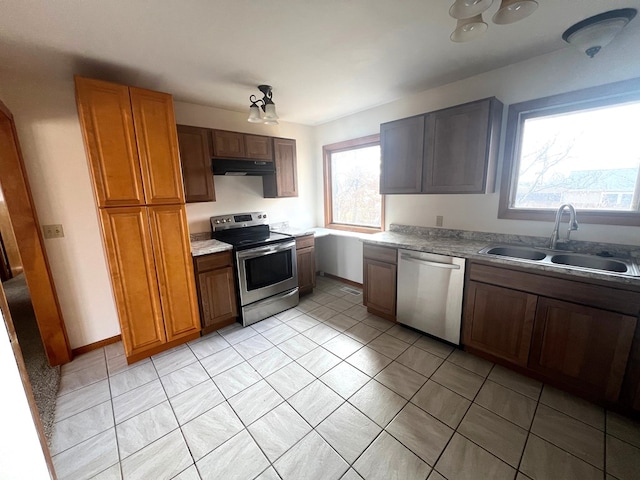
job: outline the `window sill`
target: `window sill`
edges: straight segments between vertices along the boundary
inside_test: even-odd
[[[577,223],[627,226],[640,226],[640,212],[595,211],[577,210]],[[501,209],[498,214],[498,219],[504,219],[555,222],[556,210],[548,209],[544,210],[532,209],[518,209],[510,208],[508,209]]]
[[[336,224],[333,223],[325,225],[325,228],[330,229],[352,232],[357,233],[362,233],[371,234],[378,233],[384,231],[384,228],[367,227],[353,226],[354,225]]]

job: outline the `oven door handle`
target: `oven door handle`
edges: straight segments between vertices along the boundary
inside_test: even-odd
[[[262,247],[258,247],[240,251],[237,254],[238,258],[244,258],[252,256],[260,256],[281,251],[289,250],[290,249],[295,248],[295,241],[290,242],[280,243],[280,244]]]

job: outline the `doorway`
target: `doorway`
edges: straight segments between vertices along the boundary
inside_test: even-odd
[[[63,319],[52,279],[39,225],[25,171],[12,113],[0,101],[0,184],[6,204],[21,261],[25,279],[28,286],[38,327],[48,361],[51,366],[61,365],[70,361],[72,356]]]
[[[14,332],[23,360],[21,366],[23,381],[28,380],[25,390],[35,397],[32,407],[34,417],[39,416],[37,423],[40,435],[48,436],[54,418],[55,402],[60,376],[60,365],[69,362],[72,356],[63,319],[58,302],[25,170],[12,114],[0,101],[0,222],[3,291],[6,291],[7,309],[4,316],[14,318],[11,326],[7,320],[8,331]]]

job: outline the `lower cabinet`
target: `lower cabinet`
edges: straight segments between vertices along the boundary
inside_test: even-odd
[[[595,308],[575,304],[559,300],[539,297],[529,368],[562,381],[593,392],[597,397],[616,402],[619,395],[636,326],[637,319],[630,316]]]
[[[315,286],[315,239],[313,234],[296,238],[296,249],[297,267],[299,295],[312,293]]]
[[[235,281],[235,270],[233,266],[233,258],[230,251],[196,257],[194,261],[196,273],[196,279],[203,333],[208,333],[234,323],[238,316]]]
[[[200,335],[200,327],[188,236],[185,205],[168,205],[152,207],[117,207],[100,209],[100,213],[109,268],[121,326],[122,337],[128,362],[132,363]]]
[[[593,400],[613,404],[620,401],[633,342],[637,334],[640,292],[491,266],[473,262],[470,267],[466,288],[463,329],[464,346],[473,352],[504,364],[517,366],[520,370],[546,382]],[[636,391],[638,385],[630,384],[625,388]]]
[[[466,290],[466,306],[464,314],[464,329],[463,340],[466,345],[502,358],[521,366],[527,366],[535,314],[537,296],[526,293],[473,281],[469,281]]]
[[[363,302],[369,312],[373,314],[391,321],[396,321],[396,297],[397,275],[397,249],[364,244],[363,250]]]

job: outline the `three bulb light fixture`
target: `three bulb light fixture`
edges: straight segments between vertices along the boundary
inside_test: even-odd
[[[456,0],[449,10],[449,15],[457,20],[457,26],[449,38],[455,42],[467,42],[475,39],[482,35],[488,28],[488,24],[482,19],[482,14],[492,6],[494,0]],[[494,24],[501,25],[514,23],[527,17],[533,13],[538,7],[537,1],[533,0],[502,0],[500,7],[494,15],[492,19]]]
[[[272,99],[272,87],[268,85],[259,85],[258,88],[263,94],[263,98],[258,98],[254,95],[250,96],[250,104],[248,122],[253,123],[263,123],[267,125],[278,125],[278,116],[276,112],[275,105]]]

